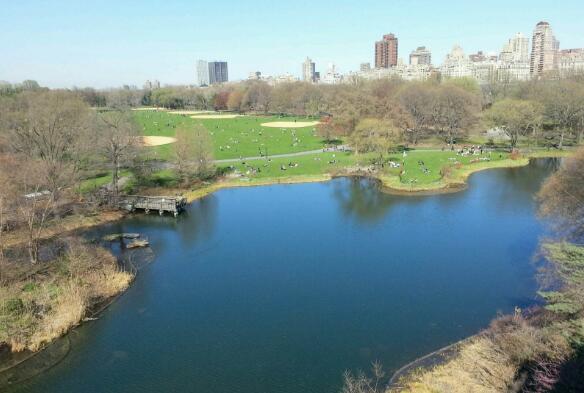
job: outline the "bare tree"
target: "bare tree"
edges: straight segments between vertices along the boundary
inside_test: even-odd
[[[399,93],[398,97],[399,101],[403,107],[410,115],[412,122],[412,127],[408,130],[410,135],[410,140],[413,144],[417,144],[421,133],[424,128],[428,127],[433,117],[432,111],[433,105],[433,101],[432,86],[419,83],[408,85]]]
[[[559,139],[558,148],[563,148],[566,133],[571,133],[575,131],[581,121],[581,116],[583,100],[580,86],[572,81],[559,81],[549,85],[545,92],[544,100],[545,110],[545,114],[559,132]]]
[[[481,110],[478,101],[477,96],[460,87],[452,85],[441,86],[437,93],[437,108],[438,117],[435,126],[438,126],[442,131],[448,144],[452,146],[456,138],[462,137],[467,133],[469,128],[476,122],[478,112]]]
[[[213,146],[211,138],[208,131],[204,126],[199,124],[194,127],[193,134],[193,141],[194,145],[193,152],[193,158],[195,165],[195,172],[198,177],[203,178],[211,176],[213,171]]]
[[[348,371],[345,372],[343,379],[343,386],[341,392],[344,393],[382,393],[386,391],[386,387],[384,381],[386,375],[380,362],[372,362],[371,376],[367,376],[364,372],[359,372],[355,375]]]
[[[241,90],[237,90],[230,92],[229,97],[227,101],[227,106],[228,110],[240,112],[242,108],[242,101],[244,97],[244,92]]]
[[[195,173],[195,165],[194,161],[196,153],[196,142],[197,144],[195,133],[191,130],[182,128],[176,130],[175,136],[177,140],[173,145],[175,169],[179,177],[182,181],[188,180],[189,177]]]
[[[12,183],[9,178],[5,172],[5,169],[9,166],[2,160],[0,163],[0,182],[3,186],[0,192],[0,283],[2,280],[2,269],[4,262],[4,234],[7,229],[7,216],[6,214],[8,201],[10,192],[12,187]]]
[[[321,119],[319,124],[316,127],[316,134],[321,137],[322,137],[325,142],[329,143],[338,139],[342,135],[342,130],[332,117],[326,116]]]
[[[540,213],[545,217],[553,220],[557,224],[560,231],[577,236],[582,236],[584,233],[584,148],[580,148],[573,157],[567,158],[563,166],[545,182],[540,191],[538,196],[541,204],[540,209]]]
[[[140,106],[143,96],[142,92],[136,89],[123,88],[110,91],[105,94],[106,101],[106,105],[110,108],[118,110],[126,110],[130,108]]]
[[[11,102],[10,108],[5,111],[5,124],[11,135],[10,141],[14,151],[27,157],[32,160],[39,160],[43,163],[42,172],[45,177],[44,183],[56,202],[62,189],[72,185],[75,180],[79,165],[88,147],[88,136],[90,113],[89,107],[77,96],[68,92],[24,92]]]
[[[15,212],[19,221],[25,228],[27,249],[31,263],[37,263],[39,256],[39,244],[48,219],[53,212],[56,205],[45,183],[46,179],[41,170],[45,163],[40,160],[33,160],[23,155],[19,156],[13,155],[3,162],[3,169],[8,173],[1,197],[3,207],[10,205]],[[4,215],[4,210],[0,214]]]
[[[139,145],[139,141],[137,133],[137,127],[129,111],[125,110],[112,110],[103,112],[97,113],[96,135],[97,139],[96,143],[101,153],[109,162],[112,173],[112,189],[114,200],[116,200],[119,194],[119,172],[121,167],[133,157]]]

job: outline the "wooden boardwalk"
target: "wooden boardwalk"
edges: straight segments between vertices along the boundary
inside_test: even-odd
[[[135,211],[138,209],[143,210],[147,215],[152,211],[157,211],[161,216],[166,212],[173,214],[175,217],[186,208],[186,199],[182,197],[152,196],[144,196],[130,195],[122,197],[119,204],[121,208],[131,212]]]

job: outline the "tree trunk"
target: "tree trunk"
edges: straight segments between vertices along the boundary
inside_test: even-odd
[[[29,259],[32,264],[36,263],[38,259],[38,246],[37,241],[34,237],[34,228],[32,228],[29,237],[28,247]]]
[[[511,144],[512,150],[514,150],[517,144],[518,138],[518,134],[514,133],[511,137]]]
[[[538,139],[538,132],[537,127],[534,127],[533,129],[532,136],[533,140],[534,138],[535,147],[538,147],[539,144]]]
[[[563,148],[563,144],[564,140],[565,130],[562,129],[560,136],[559,149],[562,149]]]
[[[119,168],[119,164],[118,157],[116,156],[113,161],[113,166],[112,171],[113,169],[112,176],[112,189],[115,202],[117,203],[118,193],[118,184]]]

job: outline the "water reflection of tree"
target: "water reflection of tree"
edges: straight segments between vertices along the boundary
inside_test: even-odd
[[[391,207],[395,197],[382,193],[378,183],[369,179],[361,178],[348,178],[333,182],[333,195],[345,216],[354,216],[359,222],[372,223],[381,221]]]
[[[180,218],[180,229],[178,233],[183,240],[192,244],[197,241],[209,239],[214,231],[217,219],[218,199],[214,194],[208,196],[193,202]]]
[[[505,170],[497,171],[504,186],[512,188],[515,192],[519,192],[525,195],[526,198],[532,198],[537,193],[545,179],[559,168],[561,164],[561,160],[556,158],[542,158],[531,160],[530,165],[526,167],[516,168],[512,168]]]
[[[466,192],[471,193],[483,203],[496,204],[498,213],[516,215],[525,209],[531,210],[534,206],[534,198],[544,180],[556,170],[561,163],[559,159],[534,159],[527,167],[497,169],[489,170],[472,175],[469,182],[469,188]],[[453,194],[452,198],[444,198],[441,202],[454,204],[459,203],[458,198],[464,195]]]

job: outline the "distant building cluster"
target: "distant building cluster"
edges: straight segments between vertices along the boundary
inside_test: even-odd
[[[475,77],[480,83],[522,81],[547,77],[565,77],[571,74],[584,71],[584,49],[572,49],[560,50],[560,44],[554,35],[550,25],[546,22],[539,22],[534,30],[531,42],[531,53],[529,39],[519,32],[505,44],[498,56],[486,56],[472,55],[468,57],[468,62],[459,47],[455,47],[439,70],[444,78],[452,77],[465,76]]]
[[[153,90],[160,89],[160,82],[157,80],[152,81],[148,80],[144,83],[143,88],[145,90]]]
[[[273,76],[267,76],[263,75],[260,71],[256,71],[249,74],[248,80],[254,80],[263,81],[267,83],[272,86],[274,86],[283,83],[287,83],[294,82],[298,81],[298,78],[289,73],[281,75]]]
[[[204,60],[198,60],[196,70],[197,68],[197,82],[199,86],[207,86],[224,83],[228,82],[228,66],[227,62],[223,61],[216,61],[208,62]]]
[[[431,52],[424,46],[416,48],[416,50],[410,53],[409,60],[410,65],[431,65],[432,63],[431,58],[432,60]]]
[[[584,73],[584,48],[568,49],[560,50],[560,44],[554,35],[550,23],[541,21],[536,25],[531,39],[521,33],[517,33],[505,43],[499,53],[486,53],[482,51],[467,55],[459,45],[455,45],[440,66],[433,66],[431,50],[425,46],[419,46],[409,54],[409,61],[407,65],[399,56],[399,39],[394,33],[385,34],[374,45],[374,65],[368,62],[361,63],[358,71],[342,75],[333,63],[329,63],[325,73],[317,71],[316,63],[308,56],[301,66],[301,80],[308,83],[331,84],[348,83],[356,78],[375,79],[395,77],[407,80],[426,80],[433,77],[440,77],[444,79],[466,77],[475,79],[482,84],[497,82],[523,81],[547,77],[565,77],[575,73]],[[200,59],[197,63],[197,82],[200,87],[228,82],[227,62],[221,61],[209,62]],[[272,85],[300,80],[293,75],[264,76],[260,71],[250,73],[248,80],[262,80]],[[154,89],[161,85],[156,81],[145,88]]]
[[[560,50],[560,44],[553,34],[550,24],[546,22],[540,22],[535,27],[531,41],[531,52],[530,48],[530,39],[519,32],[504,44],[499,54],[488,54],[481,51],[467,56],[459,45],[455,45],[440,66],[434,68],[430,50],[422,45],[409,54],[409,64],[406,64],[398,58],[398,38],[393,34],[384,35],[381,41],[375,42],[375,68],[371,68],[368,63],[362,63],[359,72],[354,74],[365,79],[376,79],[390,77],[398,77],[408,80],[425,80],[434,75],[439,75],[443,78],[453,78],[468,77],[476,79],[481,84],[496,82],[525,81],[533,78],[554,77],[565,77],[571,74],[584,72],[584,48]]]

